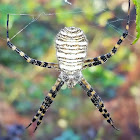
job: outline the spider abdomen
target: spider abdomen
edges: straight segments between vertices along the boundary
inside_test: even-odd
[[[57,35],[55,43],[56,43],[57,57],[60,69],[65,72],[72,73],[74,73],[81,70],[83,65],[83,63],[87,53],[87,48],[88,42],[85,35],[81,29],[74,27],[66,27],[60,31]]]

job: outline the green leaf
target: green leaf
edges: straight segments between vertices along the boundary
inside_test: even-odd
[[[134,5],[135,3],[136,9],[136,29],[137,33],[136,38],[133,42],[132,44],[135,44],[137,42],[140,37],[140,0],[133,0]]]

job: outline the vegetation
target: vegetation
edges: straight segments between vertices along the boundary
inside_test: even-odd
[[[133,0],[134,3],[136,7],[136,24],[137,36],[135,40],[133,42],[134,45],[139,39],[140,37],[140,1],[136,0]]]

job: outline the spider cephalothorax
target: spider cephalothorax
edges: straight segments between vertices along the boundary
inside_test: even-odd
[[[76,72],[72,74],[65,73],[64,71],[60,73],[60,77],[66,84],[68,88],[73,88],[77,83],[81,81],[82,75],[82,73],[80,72]]]
[[[29,63],[42,67],[53,68],[61,72],[55,84],[51,89],[48,94],[45,98],[42,104],[30,123],[27,128],[34,122],[37,120],[37,125],[35,129],[36,130],[38,126],[41,122],[43,118],[43,117],[53,101],[57,94],[59,90],[60,90],[64,83],[66,83],[69,88],[73,88],[76,84],[79,84],[87,93],[92,102],[96,107],[102,114],[105,119],[112,125],[112,127],[116,129],[114,125],[110,115],[105,107],[103,102],[99,96],[93,89],[88,82],[84,79],[81,71],[86,68],[99,65],[104,63],[116,53],[119,47],[128,34],[129,25],[130,19],[129,14],[130,16],[130,0],[128,0],[129,4],[128,11],[128,18],[125,31],[119,39],[118,41],[110,52],[106,54],[94,58],[88,59],[86,59],[87,50],[88,42],[85,35],[81,29],[74,27],[66,27],[63,29],[57,34],[55,42],[56,46],[56,55],[58,60],[58,64],[39,61],[30,57],[20,50],[10,42],[9,35],[8,24],[9,26],[9,15],[8,13],[7,20],[7,45],[14,51],[15,51],[21,56]]]

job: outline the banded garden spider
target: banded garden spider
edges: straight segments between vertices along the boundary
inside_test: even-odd
[[[93,58],[89,59],[84,59],[86,58],[88,42],[85,35],[82,30],[76,27],[64,27],[66,28],[60,30],[56,37],[55,44],[56,42],[56,50],[58,62],[58,64],[39,61],[40,60],[33,59],[26,54],[20,50],[10,42],[9,35],[9,13],[7,16],[7,44],[9,48],[16,52],[27,61],[27,62],[37,66],[51,68],[60,71],[60,74],[56,82],[52,87],[48,94],[45,98],[42,104],[36,114],[33,118],[31,122],[26,128],[27,128],[32,125],[32,123],[36,121],[37,119],[37,125],[34,131],[34,133],[40,124],[46,112],[50,106],[56,96],[58,91],[60,90],[64,83],[66,83],[68,87],[69,88],[73,88],[77,83],[84,89],[91,100],[96,107],[102,114],[103,116],[111,125],[114,129],[118,130],[114,125],[110,115],[105,107],[103,102],[99,96],[93,89],[89,83],[84,79],[81,71],[86,68],[99,65],[104,63],[115,54],[117,50],[125,38],[127,37],[129,28],[130,16],[130,0],[128,0],[128,14],[126,27],[125,31],[119,39],[115,46],[113,48],[109,53]]]

